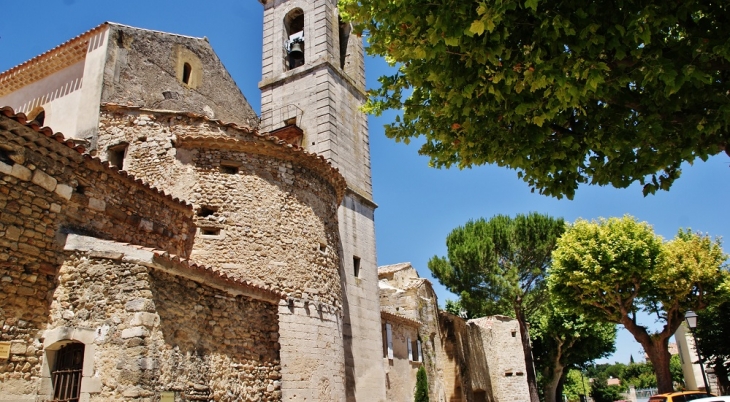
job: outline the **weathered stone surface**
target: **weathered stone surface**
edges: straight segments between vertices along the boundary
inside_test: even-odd
[[[32,173],[31,170],[24,166],[16,163],[12,167],[10,174],[11,175],[21,180],[25,181],[29,181],[31,178]]]
[[[207,40],[111,24],[109,34],[110,40],[106,66],[103,78],[104,82],[101,103],[126,104],[130,102],[138,106],[197,113],[213,118],[252,127],[259,125],[257,116],[211,47]],[[191,80],[187,85],[181,81],[184,62],[192,67]],[[145,119],[135,119],[134,124],[144,127],[152,122]]]
[[[413,401],[412,391],[416,382],[416,370],[420,364],[411,362],[407,356],[407,339],[419,339],[422,348],[423,364],[426,369],[431,400],[503,400],[529,402],[529,392],[525,376],[524,359],[516,320],[504,316],[486,317],[467,321],[461,318],[438,310],[436,295],[429,281],[419,277],[417,271],[408,263],[379,267],[380,300],[383,311],[383,322],[390,324],[393,334],[394,358],[386,363],[391,367],[387,391],[389,401]]]
[[[50,192],[55,190],[57,184],[57,180],[51,176],[42,171],[37,169],[34,173],[32,179],[33,183],[38,185],[46,190]]]

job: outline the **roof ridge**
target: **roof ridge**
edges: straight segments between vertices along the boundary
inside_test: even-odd
[[[203,40],[207,41],[207,37],[198,37],[170,32],[152,29],[137,27],[120,23],[108,21],[106,24],[116,26],[134,29],[137,30],[165,34],[180,37],[192,39]]]

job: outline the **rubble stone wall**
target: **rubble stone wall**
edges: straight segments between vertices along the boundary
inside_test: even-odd
[[[195,207],[198,230],[192,255],[193,260],[235,275],[274,287],[294,297],[341,307],[340,258],[337,212],[338,194],[327,174],[337,174],[325,162],[262,139],[233,127],[223,127],[216,123],[189,116],[138,110],[102,113],[98,155],[105,159],[104,149],[123,142],[129,144],[123,168],[150,183],[192,203]],[[312,160],[326,167],[318,171],[312,165]]]
[[[160,109],[175,110],[203,114],[211,118],[253,127],[258,126],[258,118],[248,102],[206,39],[139,29],[110,23],[109,42],[103,82],[102,103],[115,103]],[[183,69],[186,62],[191,68],[188,83],[183,82]]]
[[[530,400],[526,377],[525,364],[518,324],[515,319],[504,316],[492,316],[469,320],[469,342],[472,347],[472,358],[482,352],[488,359],[488,366],[487,371],[479,373],[472,371],[471,379],[473,389],[491,389],[495,401],[500,402],[505,401],[526,402]],[[475,365],[471,357],[468,364]],[[490,378],[484,378],[483,374],[487,374]]]
[[[191,208],[137,182],[132,178],[104,166],[97,160],[81,155],[75,150],[4,116],[0,116],[0,233],[0,263],[39,266],[43,264],[57,265],[63,257],[59,254],[64,232],[72,231],[90,234],[99,237],[157,248],[176,254],[185,255],[192,244],[194,229]]]
[[[0,363],[0,373],[15,382],[0,382],[0,389],[16,386],[21,379],[29,384],[25,388],[40,389],[41,400],[50,400],[50,369],[47,361],[60,343],[75,341],[85,343],[85,364],[81,388],[94,401],[127,401],[139,398],[159,398],[160,392],[172,390],[184,400],[207,400],[228,401],[251,400],[272,401],[280,399],[277,305],[240,296],[234,297],[223,291],[142,265],[123,261],[120,256],[74,253],[59,270],[58,285],[52,292],[53,301],[50,308],[47,330],[34,332],[27,340],[13,340],[14,352],[8,364]]]

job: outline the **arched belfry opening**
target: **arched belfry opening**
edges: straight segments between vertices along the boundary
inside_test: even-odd
[[[338,18],[339,32],[339,41],[340,63],[340,68],[344,70],[345,69],[347,54],[348,47],[348,43],[352,27],[350,23],[343,22],[341,17]]]
[[[287,56],[286,59],[286,68],[290,70],[299,67],[305,63],[304,52],[305,47],[304,34],[304,11],[298,7],[288,12],[284,19],[285,37],[285,48]]]

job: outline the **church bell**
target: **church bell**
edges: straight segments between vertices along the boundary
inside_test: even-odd
[[[294,60],[300,60],[304,58],[303,45],[301,42],[296,42],[291,44],[289,55]]]

